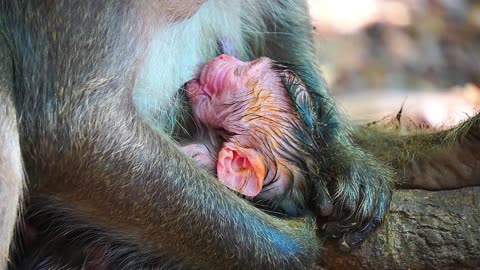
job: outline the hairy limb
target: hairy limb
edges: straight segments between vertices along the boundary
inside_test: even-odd
[[[389,121],[358,127],[354,130],[353,137],[356,143],[373,154],[379,159],[393,167],[395,171],[395,187],[400,188],[410,188],[434,190],[454,189],[469,186],[480,185],[480,166],[479,162],[480,158],[480,113],[451,129],[440,131],[432,129],[418,129],[405,132],[404,128],[401,123]]]
[[[96,111],[95,116],[97,125],[82,133],[88,144],[77,144],[55,159],[57,168],[68,167],[74,170],[69,173],[63,171],[61,175],[49,175],[55,178],[55,184],[50,183],[40,187],[39,193],[46,194],[50,206],[56,206],[74,214],[73,219],[91,220],[94,224],[86,224],[82,226],[97,226],[107,232],[117,232],[115,238],[122,238],[137,245],[134,249],[142,246],[152,253],[161,255],[161,259],[168,258],[168,263],[192,267],[221,268],[229,266],[238,267],[253,264],[250,266],[300,268],[315,258],[316,242],[313,223],[307,219],[284,221],[270,217],[235,196],[206,173],[199,169],[168,139],[152,130],[134,116],[130,118],[119,118],[99,120],[100,116]],[[35,215],[49,216],[48,210],[40,209]],[[80,120],[74,121],[85,124],[93,121],[89,118]],[[74,165],[81,158],[84,165]],[[99,126],[108,128],[110,136]],[[92,149],[91,153],[85,153],[84,149]],[[132,258],[128,264],[137,263]],[[116,166],[105,166],[105,164],[116,164]],[[129,115],[125,110],[121,115]]]
[[[308,14],[305,1],[292,0],[279,2],[278,6],[266,22],[269,27],[266,37],[265,46],[257,46],[255,50],[257,54],[265,55],[281,62],[290,63],[297,66],[292,68],[305,83],[314,101],[312,105],[316,111],[317,134],[319,143],[323,145],[325,153],[324,158],[318,161],[326,171],[324,179],[317,179],[313,184],[314,194],[312,204],[320,215],[328,216],[332,213],[326,226],[328,232],[342,237],[341,242],[342,248],[346,249],[350,246],[358,244],[373,230],[379,225],[390,202],[390,182],[391,172],[387,167],[379,163],[371,156],[354,145],[350,138],[347,125],[343,124],[331,98],[314,62],[314,55],[311,34],[312,28]]]

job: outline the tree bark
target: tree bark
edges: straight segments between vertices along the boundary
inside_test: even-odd
[[[393,195],[390,212],[382,226],[363,243],[361,247],[348,253],[338,252],[338,245],[333,241],[327,242],[318,265],[320,269],[414,269],[480,269],[480,187],[470,187],[456,190],[442,191],[408,190],[396,190]]]

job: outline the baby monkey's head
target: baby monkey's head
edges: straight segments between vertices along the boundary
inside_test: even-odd
[[[220,55],[205,65],[201,72],[198,80],[191,81],[187,86],[187,94],[192,105],[195,120],[207,130],[221,137],[223,141],[218,157],[216,169],[217,177],[221,183],[261,204],[267,204],[268,208],[285,212],[290,215],[298,215],[305,209],[310,196],[309,191],[310,179],[316,178],[319,169],[315,159],[320,150],[314,140],[313,113],[308,109],[310,98],[304,84],[288,67],[265,57],[249,62],[243,62],[230,55]]]

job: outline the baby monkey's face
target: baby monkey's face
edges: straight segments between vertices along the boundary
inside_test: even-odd
[[[251,62],[243,62],[230,55],[220,55],[209,62],[203,67],[198,80],[191,81],[188,85],[187,94],[192,104],[194,115],[201,122],[209,128],[220,129],[230,133],[243,133],[247,127],[251,118],[251,114],[260,111],[267,116],[271,114],[268,107],[273,107],[272,102],[278,103],[282,102],[286,95],[285,91],[276,91],[282,88],[279,76],[271,67],[273,62],[267,58],[260,58]],[[274,101],[281,98],[282,101]],[[283,105],[292,106],[289,104],[281,104]]]
[[[250,62],[243,62],[230,55],[220,55],[204,66],[198,79],[187,84],[186,94],[190,100],[196,122],[202,125],[209,131],[221,136],[224,142],[218,156],[216,171],[219,181],[228,187],[244,195],[273,203],[285,210],[299,208],[299,204],[304,207],[306,194],[305,172],[301,165],[306,157],[303,140],[305,135],[302,121],[294,106],[292,95],[286,89],[285,80],[296,79],[295,75],[268,58],[263,57]],[[209,162],[199,161],[205,165]],[[299,95],[298,91],[292,91]]]

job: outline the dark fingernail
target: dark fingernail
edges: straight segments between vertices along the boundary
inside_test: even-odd
[[[343,241],[340,245],[340,250],[343,252],[348,252],[350,249],[350,247],[346,241]]]

